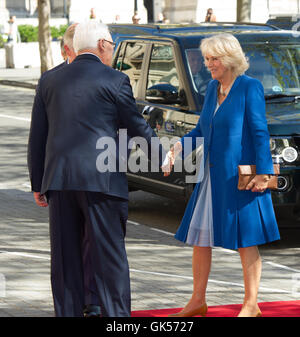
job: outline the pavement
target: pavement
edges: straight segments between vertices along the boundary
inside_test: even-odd
[[[25,86],[29,83],[36,84],[39,77],[39,69],[0,69],[0,230],[0,317],[54,317],[50,280],[50,254],[48,220],[48,211],[35,205],[30,189],[26,165],[26,145],[30,123],[30,111],[35,91]],[[130,269],[132,297],[132,310],[147,310],[182,307],[190,298],[192,291],[192,248],[177,241],[173,237],[174,231],[166,231],[135,221],[129,217],[127,228],[126,245]],[[213,247],[213,262],[207,289],[207,300],[208,306],[243,303],[243,278],[239,255],[236,251]],[[275,263],[263,257],[263,270],[258,302],[300,300],[300,261],[290,266]],[[140,197],[140,192],[133,192],[136,199]],[[135,205],[130,200],[129,209]],[[18,82],[18,87],[13,83]]]
[[[8,85],[18,87],[28,88],[31,89],[35,89],[36,86],[41,73],[39,66],[34,68],[26,68],[12,69],[0,68],[0,84],[4,85]]]

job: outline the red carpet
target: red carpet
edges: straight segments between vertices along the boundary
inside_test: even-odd
[[[263,317],[300,317],[300,301],[280,301],[276,302],[264,302],[258,304],[262,312]],[[233,305],[210,306],[208,307],[208,311],[206,317],[236,317],[241,309],[242,304],[231,304]],[[166,317],[168,314],[177,312],[181,310],[181,308],[174,308],[170,309],[147,310],[141,311],[132,311],[132,317]]]

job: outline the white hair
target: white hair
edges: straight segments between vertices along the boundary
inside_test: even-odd
[[[211,37],[203,39],[201,42],[200,47],[203,56],[208,55],[219,57],[224,66],[231,69],[234,75],[238,76],[242,74],[249,68],[249,64],[247,59],[243,51],[239,42],[232,34],[226,33],[221,33]],[[206,60],[205,62],[207,67]]]
[[[75,52],[77,53],[81,50],[89,48],[97,48],[97,46],[99,39],[112,39],[107,25],[98,22],[94,20],[90,20],[83,23],[79,23],[76,27],[74,36],[73,41],[73,47]]]

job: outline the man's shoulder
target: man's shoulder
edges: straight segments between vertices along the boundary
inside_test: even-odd
[[[59,70],[63,69],[67,64],[68,63],[64,62],[58,65],[53,68],[49,69],[49,70],[44,72],[41,76],[39,82],[42,82],[52,74]]]
[[[65,62],[63,62],[53,68],[48,71],[49,72],[57,71],[57,70],[61,69],[61,68],[66,66],[67,64],[66,60]]]
[[[98,63],[99,69],[100,70],[101,70],[114,78],[118,78],[123,79],[127,77],[127,75],[118,70],[115,69],[111,66],[109,66],[101,62]]]
[[[129,77],[124,73],[120,71],[115,69],[112,67],[99,62],[98,67],[99,74],[95,71],[94,75],[96,79],[101,79],[110,80],[106,82],[112,84],[114,84],[113,83],[118,85],[118,84],[122,83],[127,79],[129,82]]]
[[[116,79],[123,79],[127,77],[128,76],[119,71],[105,64],[100,60],[97,59],[99,58],[95,55],[89,54],[80,54],[70,66],[74,67],[74,69],[77,68],[85,67],[86,70],[87,68],[91,71],[91,75],[98,76],[99,71],[100,72],[104,75],[105,75],[109,76],[111,80]]]
[[[42,74],[43,78],[44,77],[51,73],[56,71],[66,66],[67,64],[66,62],[62,62],[62,63],[50,69]]]

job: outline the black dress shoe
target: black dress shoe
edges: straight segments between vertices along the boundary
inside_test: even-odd
[[[87,305],[84,310],[83,313],[84,313],[84,317],[102,317],[101,313],[101,309],[100,306],[92,305]]]

